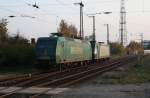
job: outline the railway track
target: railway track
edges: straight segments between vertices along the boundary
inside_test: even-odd
[[[44,72],[42,72],[30,74],[23,75],[18,77],[14,77],[6,79],[1,80],[0,82],[0,86],[6,86],[4,87],[15,86],[22,86],[20,87],[34,86],[33,83],[33,82],[40,81],[45,80],[43,79],[47,80],[47,78],[51,78],[53,77],[55,78],[60,75],[70,72],[80,70],[82,69],[85,70],[85,68],[97,67],[94,65],[101,66],[106,65],[108,63],[114,62],[119,59],[113,59],[108,62],[107,61],[99,63],[96,63],[84,66],[73,68],[68,69],[64,70],[59,71],[61,70],[53,71],[51,73],[51,70]]]
[[[32,74],[19,75],[21,76],[13,77],[5,78],[0,80],[0,86],[12,86],[19,83],[20,82],[27,81],[33,78],[36,78],[40,76],[40,75],[49,74],[50,72],[52,72],[50,73],[55,72],[56,69],[51,70],[45,71],[30,73]]]
[[[80,81],[88,78],[103,72],[111,70],[119,66],[123,65],[127,63],[132,63],[136,58],[136,56],[126,56],[121,58],[112,60],[107,62],[103,62],[102,64],[96,63],[92,65],[79,67],[77,68],[73,68],[66,70],[50,73],[46,73],[37,75],[32,77],[30,80],[28,79],[19,83],[19,84],[16,82],[18,84],[8,85],[11,86],[23,87],[23,88],[16,90],[6,94],[0,96],[0,98],[4,98],[9,96],[21,90],[27,89],[29,87],[53,87],[54,89],[58,87],[65,87],[78,82]],[[50,90],[42,92],[42,93],[31,96],[31,98],[36,98],[36,97],[49,91]]]
[[[53,90],[58,87],[65,87],[73,84],[78,82],[82,80],[84,80],[91,77],[104,72],[111,70],[119,66],[129,63],[133,62],[135,59],[135,57],[131,57],[127,58],[121,59],[117,62],[113,62],[105,66],[99,67],[93,69],[89,69],[83,72],[74,74],[70,76],[65,77],[61,79],[55,80],[52,82],[48,82],[41,85],[39,86],[48,86],[56,84],[58,85],[54,88],[50,90],[45,91],[38,94],[36,94],[30,97],[31,98],[36,98],[41,95],[48,92]]]
[[[72,68],[64,70],[52,72],[44,72],[39,74],[38,72],[38,74],[26,75],[21,76],[12,78],[6,79],[6,81],[2,80],[4,81],[0,82],[0,86],[6,86],[4,87],[15,86],[20,86],[24,87],[27,86],[25,87],[29,86],[34,85],[30,83],[34,82],[38,80],[42,80],[41,81],[44,79],[48,80],[47,79],[48,77],[53,78],[51,77],[56,78],[58,77],[56,76],[63,75],[66,73],[67,74],[71,71],[82,70],[80,69],[87,68],[87,66],[83,66],[83,67]]]

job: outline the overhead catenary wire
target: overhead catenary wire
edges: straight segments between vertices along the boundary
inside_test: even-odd
[[[69,9],[71,8],[72,9],[75,10],[73,7],[71,2],[71,4],[67,4],[62,2],[62,1],[59,0],[55,0],[58,3],[57,5],[56,4],[54,5],[55,8],[56,6],[60,5],[69,8]],[[47,14],[47,15],[54,15],[54,16],[58,16],[58,14],[61,14],[61,13],[57,13],[56,11],[55,13],[50,13],[48,12],[48,14],[47,14],[47,11],[42,8],[39,9],[40,11],[44,12],[44,14]],[[32,5],[33,3],[31,1],[28,0],[24,0],[25,3],[30,4]],[[67,12],[68,15],[71,15],[72,13],[69,12],[69,13]],[[42,14],[40,13],[40,15],[43,15],[43,13]],[[39,5],[39,6],[42,6],[42,5]],[[51,7],[51,6],[48,6]],[[72,12],[72,10],[71,11]],[[47,4],[48,5],[48,4]],[[39,13],[39,12],[38,13]],[[73,14],[74,14],[74,13]]]
[[[27,18],[36,19],[42,22],[50,24],[47,20],[42,19],[36,16],[37,17],[26,14],[15,11],[8,9],[4,8],[0,8],[0,10],[4,10],[12,13],[13,14],[15,14],[12,16],[17,16],[14,18],[18,17]],[[11,16],[11,15],[10,14],[10,16]],[[8,17],[9,17],[9,16],[8,15]]]
[[[58,7],[59,5],[64,6],[70,8],[69,6],[71,6],[71,9],[73,7],[71,3],[69,4],[69,3],[66,3],[63,0],[55,0],[56,2],[58,2]],[[47,14],[47,15],[54,15],[54,16],[58,16],[58,14],[60,15],[61,13],[57,13],[56,11],[55,13],[50,13],[50,12],[46,13],[46,11],[44,9],[41,8],[40,10],[44,13],[41,13],[41,12],[36,12],[39,13],[39,15],[44,15]],[[101,3],[106,3],[106,2],[111,3],[111,2],[115,2],[113,0],[107,0],[107,1],[103,0],[102,1],[97,0],[98,2],[101,2]],[[142,13],[143,11],[129,11],[127,13],[131,14],[130,13],[132,14],[132,13],[134,14],[134,13]],[[64,12],[62,13],[63,15],[64,13],[68,15],[73,15],[73,13],[69,12],[66,13]],[[24,2],[28,2],[31,3],[32,2],[33,3],[33,1],[32,0],[24,0]],[[144,11],[145,13],[149,13],[150,12],[150,10],[146,10],[144,9]],[[114,11],[114,12],[112,11],[113,13],[112,14],[116,14],[116,13],[119,13],[119,11]],[[78,13],[74,13],[74,14],[78,14]],[[20,1],[20,0],[17,0],[17,1]],[[117,0],[118,2],[119,0]],[[144,0],[142,0],[144,2]],[[55,6],[57,6],[57,4]],[[47,4],[47,5],[49,5]],[[144,3],[143,3],[144,4]],[[144,5],[143,6],[144,6]],[[43,20],[43,19],[42,20]]]
[[[64,7],[67,7],[72,9],[75,9],[75,8],[73,8],[73,7],[71,3],[69,4],[69,3],[64,3],[64,1],[61,0],[55,0],[58,4],[55,4],[55,5],[53,4],[52,5],[54,5],[54,6],[49,6],[49,7],[64,6]],[[150,12],[150,10],[147,10],[145,11],[145,9],[144,9],[144,0],[142,0],[143,1],[143,11],[130,11],[126,13],[140,13],[144,11],[144,12],[149,13]],[[103,3],[111,3],[114,2],[113,0],[107,0],[107,1],[97,1],[100,2],[100,5],[102,3],[103,4]],[[30,3],[30,4],[33,4],[33,2],[28,0],[24,0],[25,3]],[[9,4],[8,6],[6,5],[6,7],[10,7],[11,5]],[[16,1],[20,1],[20,0],[16,0]],[[20,5],[16,5],[16,7]],[[46,5],[49,5],[49,4],[46,4]],[[3,5],[0,5],[0,6],[3,6]],[[115,14],[115,12],[113,12]],[[99,4],[99,3],[96,3]],[[15,5],[14,5],[15,6]],[[41,5],[42,6],[42,5]],[[45,6],[45,5],[44,5]],[[43,9],[42,9],[43,10]],[[45,11],[44,11],[45,12]],[[116,12],[117,13],[117,12]],[[50,14],[51,15],[51,14]]]

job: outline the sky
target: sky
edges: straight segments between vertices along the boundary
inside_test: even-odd
[[[78,29],[79,31],[79,7],[78,5],[74,5],[74,3],[80,2],[80,0],[0,0],[0,19],[4,18],[9,20],[8,21],[8,30],[10,35],[14,35],[19,31],[21,35],[22,35],[29,39],[31,38],[35,38],[49,36],[51,32],[56,32],[60,22],[63,19],[70,24],[74,24]],[[105,24],[109,24],[110,30],[110,41],[118,41],[119,37],[119,33],[120,7],[120,1],[122,0],[81,0],[84,4],[84,35],[88,36],[92,34],[92,19],[87,16],[87,14],[96,13],[105,11],[106,12],[112,12],[112,13],[108,15],[104,14],[96,15],[96,37],[97,41],[104,42],[106,42],[107,35],[106,30],[106,26],[103,25]],[[140,41],[140,34],[143,33],[145,41],[146,40],[150,40],[150,8],[149,3],[150,5],[150,0],[125,0],[126,12],[127,12],[126,17],[127,26],[128,42],[132,40]],[[31,5],[35,3],[35,1],[40,8],[38,9],[34,7],[30,6]],[[11,15],[17,16],[14,18],[9,18],[10,14]],[[36,18],[31,18],[31,17],[35,17]],[[27,17],[22,17],[25,16]]]

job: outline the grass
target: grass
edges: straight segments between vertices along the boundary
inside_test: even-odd
[[[150,82],[150,65],[149,60],[150,62],[150,56],[145,56],[147,57],[143,57],[141,61],[143,63],[133,66],[135,67],[131,68],[125,76],[126,77],[124,77],[120,79],[120,83],[126,84],[127,83],[137,83]]]
[[[105,73],[101,76],[97,78],[99,79],[94,80],[93,82],[97,84],[130,84],[145,83],[150,82],[150,62],[149,64],[150,60],[150,55],[148,56],[143,57],[140,61],[136,61],[139,63],[135,65],[127,65],[126,64],[127,68],[125,66],[124,70],[120,71],[115,71],[109,72],[107,73],[109,74]]]
[[[129,70],[126,70],[126,74],[124,74],[124,77],[122,77],[116,80],[115,82],[121,84],[132,84],[141,83],[150,82],[150,65],[149,60],[150,62],[150,56],[144,56],[146,57],[142,57],[142,58],[138,64],[133,66],[134,67],[129,68]]]

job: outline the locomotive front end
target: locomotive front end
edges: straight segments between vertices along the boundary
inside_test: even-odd
[[[56,62],[56,50],[57,42],[57,38],[53,37],[47,37],[43,38],[39,38],[37,41],[36,48],[36,56],[37,62],[41,64],[42,63],[50,65],[51,64],[55,64]]]

